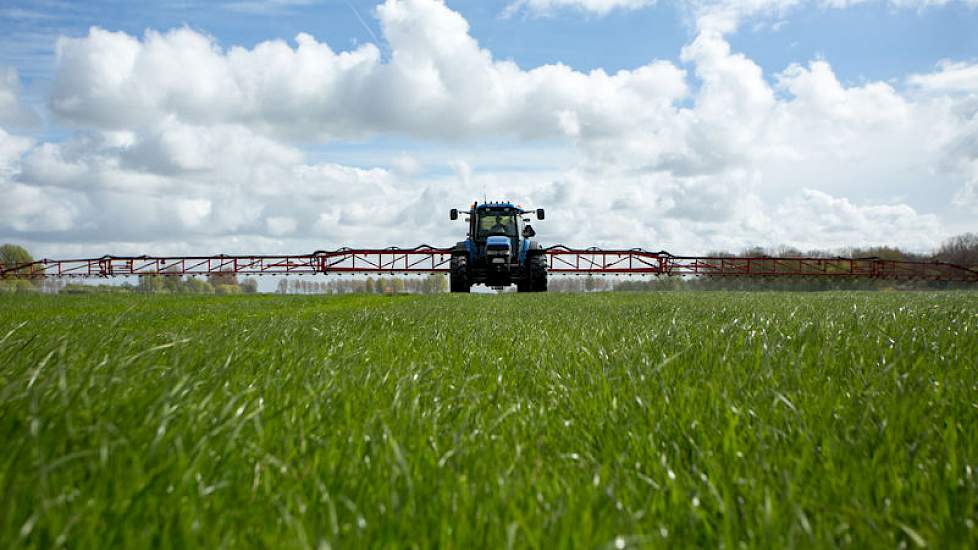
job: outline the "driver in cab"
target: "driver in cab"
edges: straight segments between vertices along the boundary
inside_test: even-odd
[[[503,220],[501,216],[497,215],[495,218],[495,223],[490,229],[490,234],[503,234],[507,235],[511,233],[512,219],[508,217],[506,221]]]

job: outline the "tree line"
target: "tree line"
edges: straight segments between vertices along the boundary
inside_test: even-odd
[[[201,278],[196,276],[160,275],[148,275],[140,276],[136,285],[130,287],[131,291],[146,293],[183,293],[228,295],[229,294],[252,294],[258,292],[258,281],[253,278],[245,278],[240,281],[235,273],[214,273]]]
[[[974,284],[937,281],[899,281],[867,278],[795,277],[649,277],[606,279],[602,277],[586,276],[551,279],[549,290],[559,292],[714,290],[776,290],[797,291],[910,289],[938,289],[973,288]],[[947,239],[934,251],[925,254],[905,251],[898,248],[885,246],[858,248],[848,248],[841,251],[813,250],[804,251],[785,246],[768,249],[759,247],[745,249],[738,253],[726,251],[711,251],[705,256],[741,258],[755,257],[808,258],[876,258],[888,260],[927,262],[938,261],[978,269],[978,234],[967,233]]]
[[[770,278],[740,277],[673,277],[624,279],[589,276],[551,277],[548,290],[558,292],[701,290],[805,290],[915,288],[954,288],[963,285],[936,281],[891,281],[875,279],[837,279],[826,277],[792,277]],[[97,291],[112,292],[230,294],[258,292],[258,283],[253,277],[240,280],[234,273],[217,273],[203,277],[152,274],[140,276],[136,284],[126,282],[120,285],[85,285],[68,283],[57,279],[0,279],[0,292],[35,291],[76,293]],[[978,234],[966,233],[948,239],[931,253],[917,253],[886,246],[844,249],[840,251],[818,250],[802,251],[793,247],[750,248],[734,253],[727,251],[712,251],[706,256],[719,257],[751,257],[874,258],[909,261],[940,261],[978,269]],[[325,281],[281,278],[275,292],[282,294],[336,294],[359,293],[393,294],[400,293],[429,294],[448,292],[448,280],[443,274],[431,274],[426,277],[395,277],[332,279]],[[33,258],[24,247],[10,243],[0,246],[0,264],[8,266],[34,262]]]
[[[249,294],[258,292],[258,282],[251,277],[239,281],[233,274],[213,274],[206,277],[183,277],[175,275],[165,275],[154,274],[139,276],[135,284],[128,281],[118,284],[82,284],[58,278],[45,279],[0,281],[0,291],[38,291],[46,293],[82,294],[99,293],[135,293],[158,294],[216,294],[220,295],[237,294]],[[1,285],[8,284],[6,288]]]
[[[379,294],[398,294],[402,293],[419,294],[434,294],[448,291],[448,281],[444,274],[438,273],[421,278],[411,277],[380,277],[376,279],[369,277],[362,279],[357,278],[343,279],[333,279],[326,281],[312,281],[300,279],[280,279],[277,285],[276,292],[280,294],[341,294],[356,293]]]
[[[136,283],[127,282],[117,285],[104,284],[98,285],[72,283],[67,280],[54,278],[21,279],[9,278],[0,280],[0,292],[31,292],[38,291],[50,293],[167,293],[220,294],[218,295],[258,293],[258,281],[254,278],[238,278],[237,273],[212,273],[204,277],[169,274],[150,274],[138,276]],[[411,293],[416,294],[431,294],[448,291],[448,282],[444,274],[430,274],[425,277],[386,277],[359,279],[333,279],[322,281],[293,278],[280,278],[275,291],[281,294]],[[26,248],[15,244],[8,243],[0,246],[0,264],[8,266],[32,263],[34,259]]]

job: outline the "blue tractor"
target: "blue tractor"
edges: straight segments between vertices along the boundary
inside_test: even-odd
[[[467,212],[469,227],[466,240],[458,243],[452,250],[450,281],[451,292],[470,292],[471,286],[481,284],[491,287],[503,287],[516,284],[518,292],[545,292],[547,288],[547,262],[544,249],[535,241],[530,240],[536,233],[524,217],[534,212],[506,202],[490,202],[482,204],[474,203]],[[543,220],[545,216],[543,208],[535,210],[537,219]],[[458,220],[459,210],[451,209],[450,220]]]

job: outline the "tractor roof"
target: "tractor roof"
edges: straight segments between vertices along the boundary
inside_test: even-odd
[[[475,209],[498,208],[511,208],[521,210],[523,210],[510,202],[485,202],[487,203],[477,204]]]

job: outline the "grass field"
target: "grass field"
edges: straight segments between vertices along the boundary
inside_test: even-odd
[[[978,293],[701,293],[397,297],[167,296],[1,296],[0,314],[0,545],[15,547],[378,547],[783,547],[787,546],[976,547],[978,539]]]

